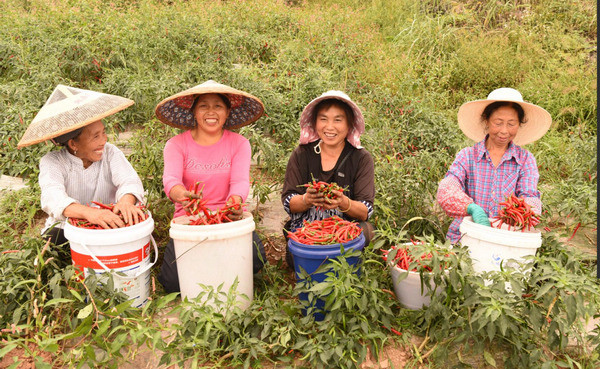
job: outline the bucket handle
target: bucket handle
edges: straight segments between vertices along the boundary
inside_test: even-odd
[[[132,280],[137,278],[148,270],[155,265],[158,259],[158,250],[157,245],[152,235],[149,236],[154,247],[154,252],[155,256],[154,261],[150,264],[141,269],[133,276],[124,276],[114,273],[115,276],[121,279],[128,280]],[[81,242],[80,244],[84,249],[106,272],[110,273],[115,270],[110,269],[101,261],[97,257],[85,244],[86,243]]]

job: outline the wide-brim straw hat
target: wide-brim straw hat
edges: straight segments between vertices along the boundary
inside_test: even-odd
[[[505,101],[517,103],[523,108],[526,122],[520,126],[514,139],[513,143],[517,145],[523,145],[534,142],[543,136],[547,132],[551,125],[552,121],[551,115],[544,109],[539,106],[524,101],[520,92],[512,88],[501,88],[491,91],[486,100],[478,100],[467,102],[460,107],[458,113],[458,119],[459,127],[467,137],[477,142],[479,142],[486,137],[485,124],[482,119],[482,114],[487,105],[497,101]]]
[[[264,113],[264,106],[261,100],[250,94],[216,82],[211,79],[201,84],[171,96],[161,101],[155,108],[155,114],[160,121],[166,124],[177,128],[186,129],[194,128],[197,124],[195,117],[191,109],[194,102],[198,95],[211,93],[222,94],[228,98],[231,104],[231,110],[223,128],[231,129],[235,129],[252,123],[259,119]]]
[[[109,116],[134,104],[134,101],[123,97],[67,86],[58,84],[44,105],[31,122],[17,146],[21,148],[55,138],[64,134],[68,133]]]
[[[310,102],[303,110],[300,117],[300,125],[301,129],[300,134],[300,144],[306,144],[314,141],[320,138],[314,128],[313,123],[315,119],[315,109],[318,103],[327,99],[336,99],[344,102],[352,109],[354,116],[354,125],[349,131],[346,138],[350,144],[357,148],[362,148],[360,141],[360,136],[365,130],[365,121],[361,110],[356,103],[352,101],[348,95],[341,91],[331,90],[324,93]]]

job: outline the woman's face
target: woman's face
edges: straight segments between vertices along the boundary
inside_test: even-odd
[[[330,146],[337,146],[341,144],[343,145],[346,137],[350,129],[345,111],[335,105],[333,105],[328,108],[325,108],[318,111],[316,116],[315,129],[323,144]]]
[[[85,168],[89,167],[92,163],[102,159],[104,147],[107,141],[107,136],[103,122],[99,120],[84,127],[81,133],[77,138],[73,139],[68,142],[69,146],[73,151],[76,156],[82,159]]]
[[[197,129],[200,131],[209,135],[220,134],[230,112],[222,98],[217,94],[209,93],[211,94],[203,94],[199,96],[194,108],[194,114],[197,124]]]
[[[489,135],[489,140],[494,146],[501,147],[507,147],[509,142],[513,140],[518,131],[520,124],[517,112],[514,108],[507,106],[502,106],[494,111],[490,116],[486,123],[487,131]]]

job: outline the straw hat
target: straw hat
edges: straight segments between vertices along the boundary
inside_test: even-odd
[[[331,90],[324,93],[310,102],[303,110],[300,117],[300,125],[301,129],[300,136],[300,144],[306,144],[319,139],[319,137],[312,124],[316,113],[315,108],[320,101],[327,99],[336,99],[344,102],[350,106],[354,115],[354,125],[349,131],[346,138],[355,148],[362,148],[360,141],[360,136],[365,130],[365,121],[362,113],[359,107],[344,92],[333,90]]]
[[[196,98],[199,94],[215,93],[227,96],[231,104],[231,110],[223,128],[232,129],[238,128],[252,123],[259,119],[264,112],[264,106],[260,99],[250,94],[216,82],[212,80],[208,81],[162,100],[155,108],[155,114],[160,121],[166,124],[177,128],[186,129],[190,129],[198,125],[191,109]]]
[[[60,136],[102,119],[134,104],[133,100],[114,95],[76,88],[59,84],[52,93],[44,105],[31,122],[17,146],[21,148]]]
[[[507,101],[517,103],[522,107],[525,113],[526,123],[520,126],[517,134],[512,142],[517,145],[524,145],[536,141],[544,135],[551,126],[552,119],[549,113],[544,109],[538,106],[524,101],[520,92],[512,88],[499,88],[491,92],[485,100],[478,100],[465,103],[459,108],[458,115],[458,119],[459,127],[467,137],[477,142],[482,141],[485,137],[485,125],[482,121],[482,114],[486,106],[497,101]]]

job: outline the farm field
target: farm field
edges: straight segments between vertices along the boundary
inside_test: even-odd
[[[597,276],[597,4],[592,1],[403,0],[343,1],[276,0],[230,1],[141,0],[127,1],[8,0],[0,2],[0,174],[25,183],[26,188],[0,191],[0,368],[133,367],[412,368],[600,368],[600,286]],[[143,181],[155,226],[153,234],[159,247],[159,263],[167,240],[174,207],[162,190],[163,144],[180,131],[158,122],[153,109],[164,98],[209,79],[252,93],[263,101],[266,115],[238,131],[252,142],[251,198],[247,201],[267,250],[268,264],[254,279],[254,298],[249,308],[242,312],[222,290],[220,310],[183,301],[175,294],[166,294],[155,279],[159,266],[152,269],[153,282],[150,299],[143,309],[131,308],[123,296],[102,288],[93,277],[83,283],[75,277],[68,250],[47,246],[39,236],[46,215],[40,208],[39,159],[54,147],[48,142],[17,150],[17,141],[58,83],[132,98],[136,104],[105,120],[110,141],[121,147]],[[456,246],[453,253],[433,268],[437,291],[427,309],[407,310],[398,301],[381,251],[417,238],[432,247],[450,244],[444,238],[451,220],[435,202],[436,188],[459,150],[472,144],[457,127],[456,115],[461,103],[483,98],[498,87],[515,87],[526,100],[545,108],[554,120],[546,136],[525,147],[534,154],[539,168],[543,207],[542,242],[530,274],[507,270],[483,277],[473,272],[467,248]],[[285,263],[282,225],[287,217],[279,200],[287,161],[298,141],[300,112],[309,101],[330,89],[345,91],[363,109],[367,126],[361,143],[374,157],[376,194],[373,222],[378,236],[364,249],[361,275],[346,262],[333,263],[335,274],[316,286],[296,284],[293,272]],[[302,314],[301,292],[326,300],[331,312],[319,323]]]

